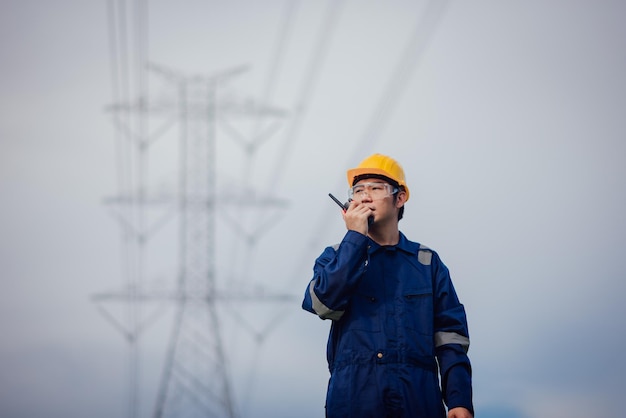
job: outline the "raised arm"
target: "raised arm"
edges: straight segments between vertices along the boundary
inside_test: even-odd
[[[367,248],[368,240],[366,236],[357,232],[348,230],[339,246],[327,247],[316,261],[313,269],[314,275],[305,292],[302,308],[317,315],[323,319],[339,320],[343,314],[355,288],[367,267]]]

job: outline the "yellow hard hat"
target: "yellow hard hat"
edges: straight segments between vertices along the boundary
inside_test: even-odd
[[[374,154],[361,161],[357,168],[349,169],[347,172],[347,179],[350,187],[352,187],[357,180],[358,177],[364,178],[365,175],[382,176],[387,178],[397,183],[399,186],[403,186],[408,200],[410,195],[408,186],[406,184],[404,170],[398,162],[390,157],[380,154]]]

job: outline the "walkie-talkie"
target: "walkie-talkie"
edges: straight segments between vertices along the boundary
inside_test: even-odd
[[[337,203],[343,210],[344,212],[348,209],[349,205],[350,202],[343,203],[338,199],[331,193],[327,194],[330,196],[333,201]]]
[[[347,202],[343,203],[338,199],[331,193],[328,193],[329,197],[336,203],[341,207],[344,212],[349,208],[350,203],[351,199]],[[370,216],[369,218],[368,216],[368,227],[370,224],[371,226],[374,221],[374,216]]]

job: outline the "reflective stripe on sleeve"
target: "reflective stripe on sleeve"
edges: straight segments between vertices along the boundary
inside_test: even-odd
[[[314,284],[315,280],[312,280],[310,284],[309,290],[312,302],[313,309],[318,316],[323,319],[339,320],[345,312],[343,311],[335,311],[327,307],[321,302],[317,296],[314,291]]]
[[[469,338],[453,332],[436,332],[435,335],[435,346],[438,347],[447,344],[460,344],[464,349],[466,353],[469,348],[470,342]]]

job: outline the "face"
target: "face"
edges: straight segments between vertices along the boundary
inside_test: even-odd
[[[406,200],[406,193],[397,189],[383,180],[375,178],[366,178],[357,182],[352,189],[352,199],[367,206],[374,211],[375,221],[380,221],[384,219],[393,219],[397,220],[397,212]],[[394,205],[394,194],[397,196]]]

